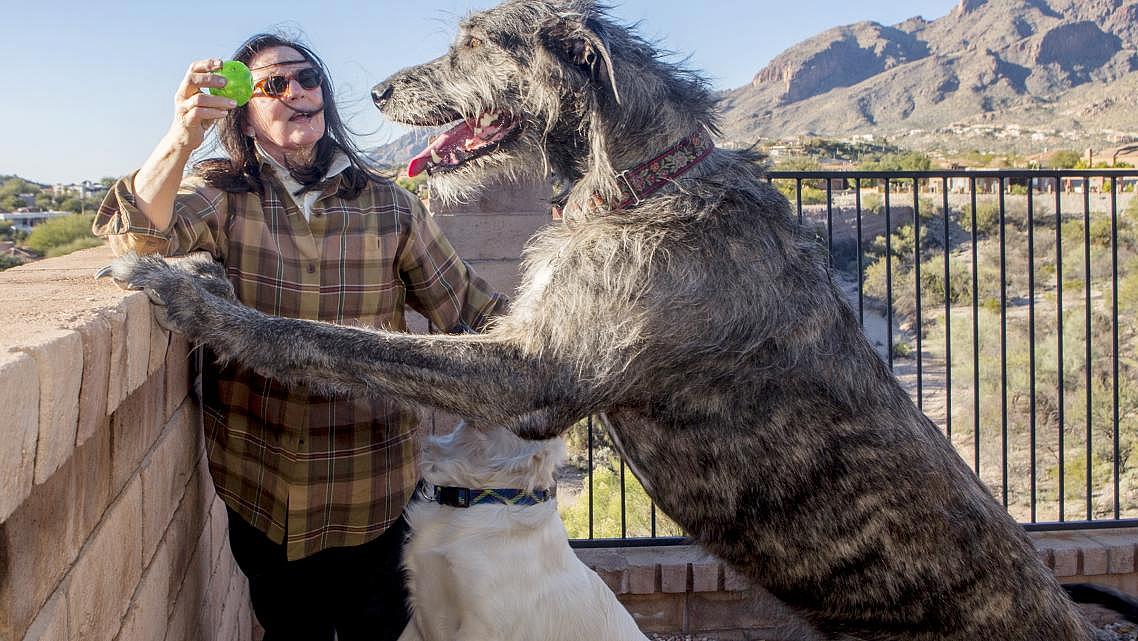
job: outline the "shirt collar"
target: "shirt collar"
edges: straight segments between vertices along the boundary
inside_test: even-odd
[[[266,152],[257,141],[254,141],[256,151],[263,165],[267,165],[292,195],[302,190],[303,185],[293,179],[286,167]],[[342,151],[337,150],[324,177],[321,182],[325,182],[339,175],[352,165],[349,159]]]

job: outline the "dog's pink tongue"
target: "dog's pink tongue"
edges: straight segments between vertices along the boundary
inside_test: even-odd
[[[445,148],[452,147],[473,136],[473,131],[465,120],[454,127],[441,134],[424,150],[410,160],[407,169],[408,176],[413,177],[424,171],[430,162],[432,152],[437,153]]]

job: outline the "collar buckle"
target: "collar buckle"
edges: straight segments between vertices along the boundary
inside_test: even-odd
[[[471,506],[471,493],[469,489],[460,487],[435,487],[435,500],[441,504],[459,508],[466,508]]]
[[[641,203],[641,199],[637,191],[633,186],[627,175],[631,169],[626,169],[616,173],[614,177],[620,180],[622,180],[633,200],[631,204],[638,205]],[[623,201],[629,201],[626,197]]]

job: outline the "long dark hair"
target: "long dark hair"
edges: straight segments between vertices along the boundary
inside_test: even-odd
[[[296,41],[277,34],[262,33],[252,36],[237,49],[232,58],[247,64],[256,55],[263,50],[274,47],[289,47],[300,53],[303,58],[319,70],[323,77],[321,88],[324,110],[325,134],[316,144],[314,157],[310,165],[302,166],[286,165],[292,177],[307,188],[315,186],[325,175],[337,151],[343,152],[351,164],[345,171],[339,195],[352,199],[377,175],[363,158],[360,150],[351,139],[335,105],[333,86],[325,65],[312,50]],[[230,110],[218,126],[218,140],[230,158],[213,158],[202,160],[194,165],[194,171],[204,177],[207,183],[228,192],[262,192],[264,187],[252,137],[247,135],[248,120],[247,105]]]

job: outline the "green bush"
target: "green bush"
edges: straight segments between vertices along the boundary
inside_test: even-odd
[[[950,262],[949,283],[946,293],[942,256],[932,256],[921,263],[921,309],[942,308],[947,294],[952,305],[968,304],[971,300],[971,274],[968,268],[957,261]],[[901,316],[913,317],[916,311],[917,299],[914,283],[915,272],[910,261],[905,262],[894,258],[892,274],[892,305],[895,313]],[[864,291],[866,295],[885,303],[890,292],[886,287],[886,273],[884,256],[879,258],[865,268]],[[923,322],[929,323],[927,316]]]
[[[821,169],[821,165],[817,159],[806,156],[794,156],[782,158],[775,163],[774,168],[779,171],[816,171]]]
[[[971,302],[971,270],[955,261],[950,261],[948,285],[946,289],[943,266],[943,258],[933,257],[922,263],[921,281],[922,287],[922,302],[926,305],[944,305],[946,295],[950,304],[957,305]]]
[[[419,195],[420,187],[426,184],[429,174],[423,173],[411,178],[404,175],[396,178],[396,182],[399,186],[416,195]]]
[[[23,261],[12,256],[4,255],[0,255],[0,271],[13,267],[21,265]]]
[[[1138,313],[1138,258],[1132,258],[1128,263],[1119,269],[1124,275],[1119,279],[1118,288],[1118,305],[1121,314],[1131,314]]]
[[[871,212],[876,214],[880,214],[884,212],[884,198],[880,194],[874,193],[863,194],[861,201],[862,212]]]
[[[884,154],[874,160],[862,162],[858,167],[859,170],[870,171],[928,171],[931,167],[931,158],[927,155],[920,152],[912,151],[908,152]]]
[[[42,254],[48,255],[55,248],[68,246],[80,239],[96,239],[90,229],[95,215],[91,214],[84,215],[79,214],[49,220],[35,227],[27,237],[25,245]]]
[[[824,188],[820,188],[807,184],[804,181],[801,192],[802,205],[806,205],[825,204],[828,200],[826,192]],[[796,205],[798,196],[796,192],[796,185],[795,181],[780,180],[775,183],[777,188],[787,199],[792,205]]]
[[[886,277],[886,266],[884,257],[880,257],[866,266],[864,270],[863,290],[866,295],[885,302],[887,296]]]
[[[943,202],[925,197],[920,197],[919,201],[920,211],[920,218],[923,220],[939,219],[943,214]]]
[[[1092,214],[1089,237],[1092,244],[1102,247],[1111,247],[1112,225],[1111,217],[1106,214]],[[1120,248],[1133,249],[1138,243],[1134,233],[1132,219],[1125,215],[1118,215],[1114,224],[1117,228],[1118,244]]]
[[[977,203],[975,214],[976,234],[981,237],[986,237],[998,233],[999,225],[999,205],[991,202]],[[971,205],[961,212],[961,226],[970,232],[974,223]]]
[[[908,341],[898,341],[894,343],[893,350],[893,355],[898,358],[907,358],[913,356],[915,349]]]
[[[913,264],[915,243],[914,233],[912,225],[897,226],[891,236],[889,249],[902,266],[908,266]],[[930,235],[928,226],[920,226],[920,251],[922,259],[926,258],[929,250],[934,247],[939,247],[941,240],[938,236]],[[866,253],[871,256],[883,256],[886,251],[886,243],[883,235],[874,238],[867,247]]]
[[[1047,161],[1048,167],[1069,169],[1076,167],[1084,157],[1080,152],[1073,150],[1059,150],[1052,153]]]
[[[0,221],[0,240],[3,240],[19,242],[26,238],[27,233],[14,227],[10,221]]]
[[[594,469],[592,494],[594,538],[613,538],[621,536],[621,505],[620,476],[611,469],[603,466]],[[651,535],[651,500],[637,479],[630,473],[625,474],[625,512],[626,534],[631,537],[646,537]],[[589,534],[589,505],[590,487],[586,476],[582,493],[571,506],[561,506],[561,516],[570,538],[587,538]],[[682,536],[682,529],[657,509],[656,536]]]

